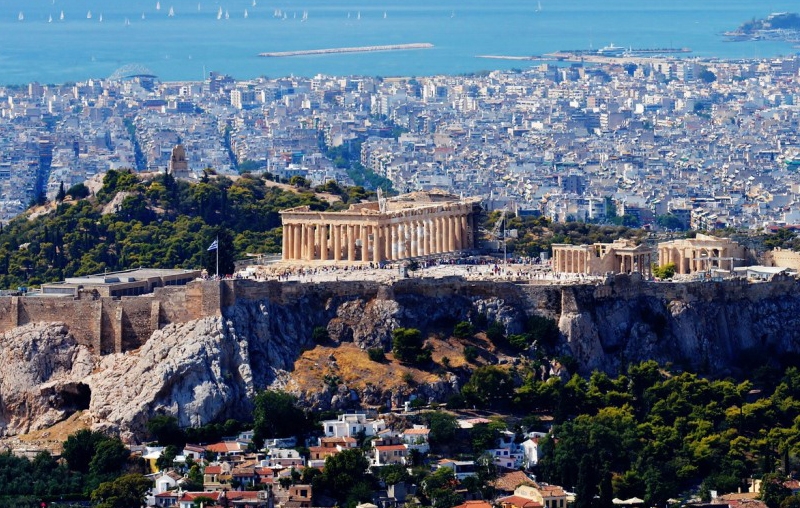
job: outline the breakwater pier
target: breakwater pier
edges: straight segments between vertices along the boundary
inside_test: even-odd
[[[371,46],[346,47],[317,49],[311,50],[303,50],[276,52],[267,52],[259,53],[259,57],[286,57],[312,55],[320,55],[346,53],[385,51],[428,49],[435,47],[430,43],[409,43],[407,44],[379,45]]]

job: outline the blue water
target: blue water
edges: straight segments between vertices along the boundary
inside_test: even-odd
[[[50,83],[106,77],[123,65],[136,63],[147,67],[164,80],[201,80],[204,70],[224,72],[240,80],[260,76],[314,75],[318,73],[341,75],[421,75],[450,74],[526,66],[527,62],[478,59],[476,54],[531,55],[562,49],[598,48],[610,44],[629,47],[691,47],[699,57],[747,58],[786,55],[797,51],[791,44],[771,42],[724,42],[721,32],[735,28],[745,20],[778,11],[798,11],[797,1],[773,0],[767,6],[754,0],[541,0],[541,11],[536,0],[449,0],[437,2],[419,0],[258,0],[255,7],[250,0],[161,0],[161,9],[156,11],[156,0],[0,0],[0,84],[35,82]],[[428,50],[306,56],[275,59],[258,58],[258,52],[409,43],[428,42],[436,46]],[[229,19],[216,19],[220,7],[229,13]],[[274,18],[276,8],[287,14],[287,19]],[[175,17],[167,16],[171,6]],[[300,21],[307,10],[308,20]],[[64,21],[58,20],[63,9]]]

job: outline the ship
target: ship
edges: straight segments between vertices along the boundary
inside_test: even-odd
[[[597,52],[598,55],[615,57],[618,56],[622,56],[626,53],[626,49],[623,47],[615,46],[612,41],[610,45],[600,48]]]

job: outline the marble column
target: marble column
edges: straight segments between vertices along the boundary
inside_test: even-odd
[[[361,235],[362,253],[361,260],[364,262],[369,262],[369,232],[370,226],[362,225],[361,228]]]
[[[318,233],[319,241],[319,259],[322,261],[326,261],[328,258],[328,228],[326,224],[318,224],[319,235]]]
[[[355,226],[351,224],[346,225],[347,231],[347,259],[350,263],[355,261]]]
[[[392,224],[389,226],[390,228],[391,257],[389,259],[394,260],[400,259],[398,257],[398,236],[399,238],[398,225],[396,224]]]
[[[384,259],[384,239],[382,233],[382,226],[378,225],[372,225],[373,237],[373,260],[376,264],[381,263]]]
[[[462,223],[461,221],[462,217],[454,217],[455,229],[455,250],[460,250],[464,249],[463,240],[463,236]]]

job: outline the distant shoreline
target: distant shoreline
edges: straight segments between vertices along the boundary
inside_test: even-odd
[[[423,49],[429,49],[435,46],[430,43],[411,43],[407,44],[382,45],[370,46],[330,48],[308,50],[303,50],[276,52],[262,52],[257,56],[264,57],[286,57],[312,55],[317,55],[366,52]]]

